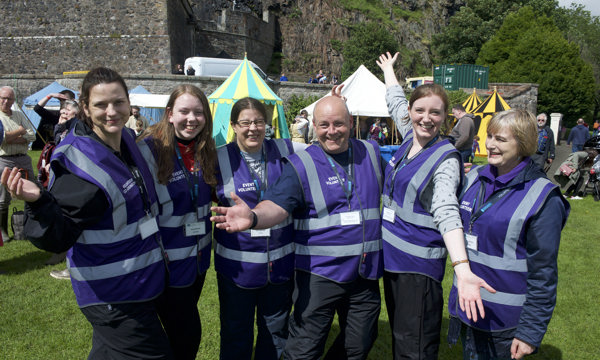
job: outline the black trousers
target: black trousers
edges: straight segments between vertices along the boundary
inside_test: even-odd
[[[319,359],[323,353],[328,334],[336,311],[337,311],[341,332],[324,359],[366,359],[369,352],[377,336],[377,328],[381,302],[378,281],[359,278],[352,282],[340,284],[316,275],[301,271],[296,271],[296,288],[294,292],[294,311],[290,319],[290,333],[283,356],[284,359]]]
[[[206,272],[199,275],[191,286],[181,288],[171,287],[167,287],[162,295],[157,299],[158,313],[166,333],[174,355],[176,360],[195,360],[201,340],[202,332],[201,322],[197,306],[205,280]]]
[[[146,302],[119,304],[106,304],[90,306],[81,308],[82,312],[93,327],[92,347],[87,360],[126,360],[153,359],[170,360],[174,359],[170,345],[157,313],[156,301],[144,301]]]
[[[384,272],[384,291],[386,303],[393,339],[393,359],[411,359],[416,360],[437,359],[438,355],[443,307],[443,290],[439,282],[425,275],[408,273],[396,273]]]

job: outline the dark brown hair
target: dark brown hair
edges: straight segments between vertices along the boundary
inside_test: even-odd
[[[93,123],[90,117],[85,114],[84,108],[89,108],[89,98],[92,87],[93,87],[99,84],[107,84],[115,82],[121,85],[129,101],[128,89],[124,80],[116,71],[108,68],[100,67],[88,72],[83,81],[79,98],[79,102],[81,105],[79,111],[78,118],[91,128],[93,128]]]
[[[256,99],[250,97],[246,97],[241,99],[236,102],[232,108],[230,118],[231,124],[237,124],[238,119],[240,114],[243,110],[250,109],[257,110],[264,118],[268,122],[266,109],[263,103]]]

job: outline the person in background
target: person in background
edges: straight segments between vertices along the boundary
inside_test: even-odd
[[[477,153],[480,153],[480,148],[479,141],[480,139],[478,135],[475,135],[473,138],[473,144],[472,148],[471,155],[468,161],[469,163],[473,163],[475,161],[475,157]]]
[[[216,150],[212,134],[212,119],[207,98],[200,89],[192,85],[179,85],[172,91],[166,106],[166,111],[159,123],[149,128],[138,144],[151,169],[161,209],[159,220],[159,226],[165,250],[168,255],[169,281],[165,292],[158,300],[158,312],[176,359],[181,360],[192,360],[196,358],[202,335],[201,319],[198,310],[198,303],[210,263],[212,234],[212,227],[209,220],[212,189],[216,184],[215,170],[216,166]]]
[[[596,136],[599,135],[600,131],[600,120],[598,119],[596,119],[593,125],[593,131],[592,136]]]
[[[66,89],[56,93],[51,93],[40,99],[38,103],[35,105],[34,110],[40,117],[40,123],[39,123],[35,141],[31,145],[32,150],[39,150],[43,148],[46,142],[53,140],[52,136],[54,128],[58,122],[61,115],[60,110],[49,110],[44,107],[52,98],[58,99],[60,103],[60,109],[64,108],[64,102],[68,100],[75,101],[75,94],[70,90]]]
[[[163,293],[167,279],[167,260],[162,243],[157,222],[159,206],[152,176],[130,130],[123,130],[130,111],[127,87],[122,77],[112,69],[96,68],[87,73],[83,80],[80,98],[81,108],[78,121],[73,129],[55,150],[51,163],[54,180],[47,191],[30,181],[23,179],[17,167],[3,169],[1,180],[4,189],[17,198],[25,201],[25,235],[34,245],[44,250],[59,252],[69,249],[67,262],[76,299],[81,311],[92,326],[92,345],[88,359],[173,359],[172,351],[158,314],[157,298]]]
[[[15,101],[15,94],[14,89],[8,86],[0,87],[0,117],[4,130],[4,139],[0,147],[0,172],[7,168],[10,169],[16,167],[24,171],[26,178],[35,181],[35,177],[32,164],[32,160],[28,154],[29,143],[35,141],[35,132],[29,121],[21,111],[12,111],[11,108]],[[11,193],[4,187],[0,187],[0,233],[5,242],[9,241],[8,230],[8,216],[11,199]]]
[[[572,141],[572,152],[582,151],[584,143],[590,138],[589,129],[584,125],[584,121],[581,117],[577,122],[576,126],[572,128],[567,140],[567,145],[570,145]]]
[[[306,143],[306,139],[308,131],[308,121],[303,113],[302,113],[295,117],[294,122],[290,125],[290,129],[291,141],[301,143]],[[301,110],[305,113],[307,111]]]
[[[318,134],[319,143],[289,156],[277,181],[267,189],[262,201],[257,204],[251,203],[252,209],[239,197],[233,195],[229,208],[221,206],[212,209],[219,215],[210,218],[218,229],[234,232],[269,228],[284,221],[294,213],[295,277],[294,311],[290,319],[289,336],[283,355],[284,359],[320,359],[324,352],[327,338],[336,311],[341,331],[324,358],[366,359],[376,338],[380,308],[379,278],[381,274],[380,196],[381,182],[379,147],[372,142],[350,139],[352,120],[344,101],[336,96],[326,96],[315,105],[313,124]]]
[[[140,113],[140,107],[136,105],[132,105],[134,106],[131,106],[131,114],[128,120],[125,125],[126,127],[135,131],[137,127],[137,122],[138,120],[142,121],[142,130],[144,130],[148,128],[149,124],[148,120]]]
[[[177,63],[174,71],[173,74],[180,75],[185,75],[184,69],[183,69],[182,65],[178,63],[178,65]]]
[[[382,235],[383,242],[384,286],[390,326],[392,331],[394,359],[437,359],[439,347],[443,308],[442,282],[445,270],[446,258],[449,253],[459,291],[459,305],[473,321],[477,321],[479,312],[483,319],[485,315],[479,291],[480,287],[494,291],[486,282],[472,273],[467,257],[457,197],[463,173],[461,157],[456,148],[447,140],[441,138],[440,129],[447,116],[449,100],[442,86],[435,84],[425,84],[416,88],[408,103],[408,117],[406,113],[406,99],[395,75],[393,66],[399,56],[388,53],[380,55],[377,63],[384,73],[388,110],[404,140],[385,168],[383,192]]]
[[[537,117],[538,132],[537,149],[535,153],[531,155],[531,160],[545,172],[549,169],[555,157],[554,133],[548,124],[547,126],[547,115],[544,113],[540,113]]]
[[[488,124],[486,146],[489,164],[473,168],[466,176],[466,183],[460,195],[460,210],[462,222],[465,228],[469,262],[474,273],[480,276],[496,289],[496,293],[481,290],[486,317],[475,322],[458,306],[456,282],[450,291],[448,308],[451,316],[448,340],[453,345],[460,336],[463,346],[463,359],[521,359],[539,348],[556,304],[558,275],[557,259],[561,233],[571,208],[561,195],[559,188],[548,180],[545,174],[530,158],[537,148],[538,132],[534,115],[524,110],[512,109],[495,114]]]
[[[462,104],[455,104],[452,108],[453,116],[458,119],[449,136],[454,140],[454,145],[461,155],[461,159],[464,163],[468,161],[468,159],[472,152],[473,140],[475,133],[474,116],[466,111]]]
[[[288,323],[292,302],[294,265],[293,222],[289,215],[263,230],[254,230],[230,233],[221,228],[215,228],[215,265],[220,303],[221,337],[220,359],[245,360],[252,359],[254,323],[256,317],[257,337],[253,352],[256,359],[279,359],[284,349],[288,335]],[[236,101],[231,112],[231,126],[236,134],[235,141],[217,149],[219,172],[216,193],[219,206],[233,206],[239,198],[253,206],[262,200],[267,189],[281,176],[283,158],[294,152],[295,145],[288,139],[265,140],[265,131],[267,112],[265,106],[258,100],[247,97]]]
[[[288,81],[288,77],[284,74],[286,73],[281,73],[281,75],[279,79],[280,82],[284,82]]]
[[[191,66],[193,65],[188,65],[187,69],[186,70],[186,75],[190,76],[194,76],[195,74],[195,69]]]

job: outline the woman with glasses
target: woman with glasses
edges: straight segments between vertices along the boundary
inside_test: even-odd
[[[259,359],[280,359],[288,334],[288,320],[292,302],[294,259],[294,251],[292,241],[293,223],[291,217],[274,227],[264,230],[252,230],[236,233],[231,233],[214,228],[214,237],[217,242],[215,249],[215,267],[217,274],[220,304],[221,338],[220,359],[252,359],[255,310],[258,331],[254,358]],[[244,98],[237,101],[231,110],[231,125],[236,135],[235,141],[217,149],[217,154],[220,172],[217,176],[217,195],[219,206],[234,206],[233,192],[252,207],[261,201],[266,188],[281,175],[283,157],[295,151],[289,139],[265,140],[267,113],[264,105],[254,98]]]

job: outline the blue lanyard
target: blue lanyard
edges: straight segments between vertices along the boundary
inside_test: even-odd
[[[199,178],[199,170],[196,165],[196,163],[194,160],[194,167],[191,173],[186,167],[181,154],[178,144],[176,142],[175,148],[178,160],[180,166],[183,170],[186,180],[188,184],[188,187],[192,201],[192,205],[193,203],[195,207],[198,196]]]
[[[267,186],[268,181],[267,172],[268,170],[265,164],[266,155],[265,154],[265,149],[264,144],[261,150],[261,157],[260,166],[264,168],[263,177],[261,178],[261,182],[259,182],[259,175],[252,168],[246,159],[243,152],[240,149],[240,154],[245,163],[248,168],[253,180],[257,194],[258,198],[258,202],[262,201],[264,194],[264,190]]]
[[[428,142],[417,154],[410,159],[406,160],[409,152],[412,147],[412,143],[408,146],[406,151],[404,152],[403,156],[394,166],[394,170],[388,178],[388,179],[392,178],[389,186],[390,190],[388,195],[390,204],[393,195],[395,184],[395,178],[398,172],[402,169],[411,161],[416,158],[425,150],[429,147],[433,145],[438,139],[440,135],[436,135],[433,139]]]
[[[469,220],[469,233],[471,233],[474,222],[480,217],[491,207],[501,199],[508,194],[511,189],[510,187],[505,188],[500,191],[493,194],[488,200],[484,202],[485,192],[485,183],[480,180],[480,187],[475,195],[473,202],[473,208],[472,206],[471,216]],[[478,204],[480,206],[478,209]]]
[[[332,157],[328,154],[324,152],[336,176],[341,187],[345,194],[349,208],[350,208],[350,195],[351,197],[353,187],[352,186],[353,181],[352,180],[352,171],[353,167],[352,156],[352,147],[349,143],[348,152],[349,150],[348,160],[348,164],[349,164],[346,184],[344,184],[344,181],[339,174],[336,167],[335,162]]]

